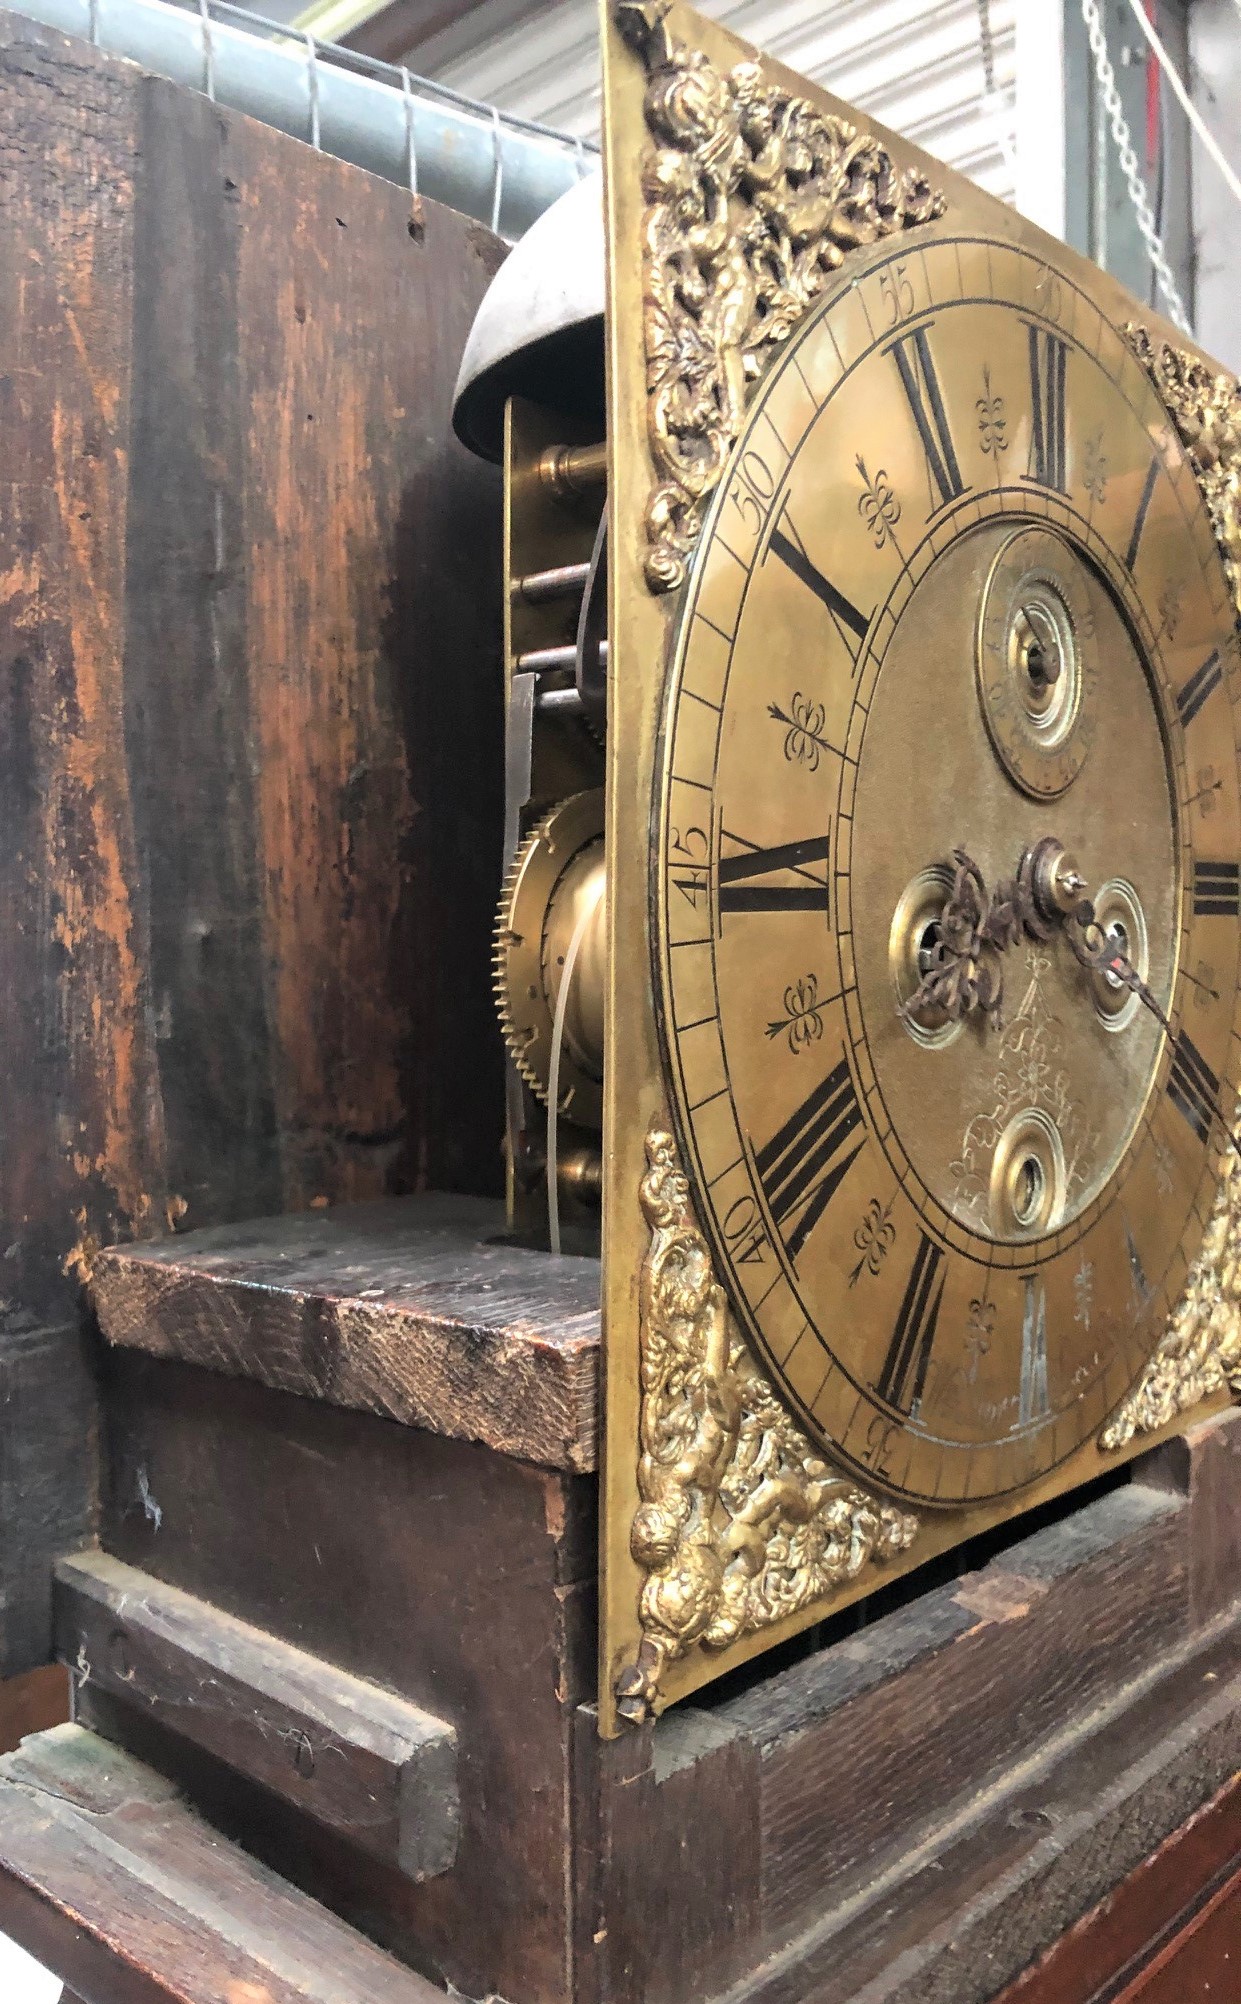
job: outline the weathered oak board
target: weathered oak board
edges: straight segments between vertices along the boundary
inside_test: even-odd
[[[109,1342],[462,1438],[477,1439],[505,1454],[574,1471],[593,1470],[597,1457],[597,1393],[600,1332],[598,1260],[566,1256],[558,1260],[503,1241],[504,1212],[499,1202],[438,1195],[335,1208],[197,1232],[160,1243],[105,1252],[95,1261],[92,1290],[101,1328]]]
[[[16,1934],[90,2004],[349,2004],[430,2004],[442,1994],[224,1840],[192,1813],[174,1787],[124,1753],[76,1726],[66,1725],[43,1733],[0,1761],[0,1925]]]
[[[43,1660],[49,1649],[49,1558],[81,1541],[93,1509],[93,1390],[80,1324],[80,1283],[99,1245],[229,1219],[425,1186],[498,1191],[502,1068],[489,1005],[489,934],[500,841],[499,599],[496,477],[453,441],[448,414],[458,355],[501,248],[485,229],[431,203],[411,235],[408,197],[392,186],[16,15],[0,18],[0,623],[0,1673]]]

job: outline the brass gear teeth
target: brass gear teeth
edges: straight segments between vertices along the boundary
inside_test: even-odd
[[[528,1058],[526,1041],[521,1035],[512,1013],[510,998],[509,957],[513,900],[528,856],[544,837],[558,813],[558,808],[552,807],[517,846],[505,872],[493,930],[492,983],[499,1026],[510,1057],[520,1076],[540,1100],[546,1105],[547,1082]]]

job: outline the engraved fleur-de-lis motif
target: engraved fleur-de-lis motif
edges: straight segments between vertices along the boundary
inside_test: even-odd
[[[783,749],[786,760],[807,766],[812,773],[818,770],[822,753],[833,749],[823,735],[826,713],[822,704],[798,692],[794,693],[787,712],[774,702],[769,705],[768,714],[787,728]]]
[[[988,1354],[995,1326],[996,1310],[995,1304],[983,1295],[971,1299],[968,1312],[965,1345],[969,1361],[966,1370],[966,1382],[972,1385],[977,1381],[982,1358]]]
[[[1213,814],[1218,803],[1216,797],[1222,789],[1222,782],[1212,763],[1197,769],[1195,777],[1195,790],[1184,804],[1187,809],[1196,805],[1201,817],[1208,818]]]
[[[1094,1267],[1092,1262],[1083,1259],[1073,1279],[1075,1301],[1074,1320],[1088,1332],[1090,1328],[1094,1289]]]
[[[862,491],[858,503],[858,510],[878,549],[882,549],[889,540],[894,540],[893,532],[901,516],[901,508],[885,469],[879,468],[872,481],[863,458],[859,453],[856,463],[862,482]]]
[[[1105,500],[1109,466],[1108,456],[1103,447],[1103,428],[1101,425],[1086,441],[1083,458],[1083,488],[1098,506],[1102,506]]]
[[[1156,1184],[1160,1193],[1165,1196],[1171,1195],[1174,1188],[1174,1173],[1171,1152],[1166,1142],[1156,1136],[1154,1140],[1154,1172]]]
[[[976,401],[980,451],[998,463],[999,455],[1006,451],[1009,444],[1005,401],[1002,395],[992,391],[989,366],[983,365],[983,393]]]
[[[766,1034],[771,1039],[785,1032],[790,1050],[795,1054],[821,1039],[823,1032],[822,1004],[818,1001],[818,977],[811,972],[785,988],[783,999],[784,1015],[769,1022]]]
[[[1184,589],[1183,580],[1171,579],[1164,586],[1158,598],[1158,609],[1160,616],[1160,635],[1174,641],[1179,624]]]
[[[849,1275],[849,1286],[854,1287],[864,1270],[876,1277],[895,1239],[897,1229],[890,1216],[894,1197],[889,1199],[886,1206],[881,1206],[878,1197],[871,1197],[862,1219],[853,1234],[853,1243],[861,1255]]]
[[[1188,976],[1194,990],[1194,1005],[1200,1009],[1208,1007],[1212,1002],[1218,1002],[1220,992],[1216,984],[1216,972],[1213,965],[1199,958],[1193,973]]]

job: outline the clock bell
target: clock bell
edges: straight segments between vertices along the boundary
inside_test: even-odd
[[[1241,1219],[1234,1124],[1241,940],[1241,789],[1238,784],[1241,402],[1236,385],[1101,272],[977,189],[681,6],[621,2],[603,11],[605,172],[560,201],[514,250],[480,310],[461,369],[457,433],[504,468],[506,867],[495,940],[496,1003],[509,1055],[506,1156],[510,1232],[556,1253],[601,1258],[606,1375],[600,1666],[600,1725],[610,1735],[969,1537],[1103,1473],[1241,1388]]]

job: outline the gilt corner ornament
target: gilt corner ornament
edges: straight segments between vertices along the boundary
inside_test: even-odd
[[[644,307],[648,439],[658,480],[646,508],[646,583],[657,594],[682,584],[705,511],[743,424],[748,390],[777,344],[785,340],[850,250],[941,215],[947,204],[920,171],[900,168],[875,137],[769,81],[758,62],[744,61],[723,75],[704,53],[674,41],[665,26],[670,0],[617,0],[616,25],[646,69],[645,122],[655,144],[644,162]]]
[[[672,1135],[658,1124],[648,1133],[641,1205],[652,1235],[642,1271],[638,1506],[631,1528],[631,1553],[646,1575],[640,1594],[641,1647],[616,1680],[617,1713],[631,1723],[642,1722],[662,1709],[664,1672],[697,1648],[720,1652],[743,1637],[795,1615],[859,1575],[867,1563],[891,1557],[912,1545],[920,1524],[917,1517],[867,1493],[829,1466],[777,1397],[737,1331],[692,1207]]]
[[[1124,331],[1132,349],[1142,363],[1171,416],[1191,462],[1207,507],[1239,620],[1241,616],[1241,384],[1229,374],[1215,371],[1198,357],[1165,341],[1155,342],[1146,327],[1130,322]]]
[[[1228,1389],[1241,1396],[1241,1157],[1229,1146],[1220,1165],[1220,1182],[1202,1245],[1165,1334],[1135,1390],[1121,1403],[1098,1438],[1101,1451],[1115,1453],[1139,1434],[1159,1430],[1208,1399]]]

